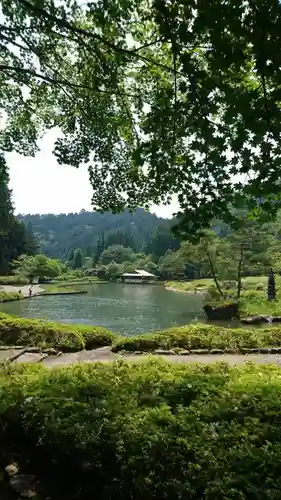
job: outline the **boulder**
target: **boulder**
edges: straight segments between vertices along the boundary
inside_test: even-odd
[[[19,468],[17,464],[15,463],[11,463],[13,464],[10,464],[5,467],[5,471],[7,475],[11,477],[19,473]]]
[[[175,355],[175,352],[171,350],[168,350],[158,349],[153,352],[153,353],[159,355]]]
[[[272,317],[271,319],[273,323],[281,322],[281,317],[279,316],[274,316],[276,317]]]
[[[243,318],[239,321],[244,324],[259,324],[263,322],[264,322],[264,318],[261,316],[252,316],[250,317]]]
[[[209,320],[213,320],[211,321],[218,320],[225,321],[240,317],[239,316],[239,306],[237,302],[229,302],[231,303],[213,304],[207,304],[204,306],[204,310]]]
[[[26,474],[16,474],[10,478],[10,485],[11,489],[17,493],[22,497],[27,498],[31,498],[36,496],[36,493],[34,489],[35,483],[35,476],[30,474],[24,475]]]

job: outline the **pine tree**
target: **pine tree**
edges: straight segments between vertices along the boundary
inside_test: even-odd
[[[268,286],[267,290],[268,296],[268,301],[271,301],[276,300],[276,293],[275,278],[274,273],[272,267],[269,271],[268,276]]]
[[[39,246],[36,238],[34,234],[31,222],[28,222],[26,229],[26,248],[24,253],[27,255],[35,255],[40,252],[39,251]]]

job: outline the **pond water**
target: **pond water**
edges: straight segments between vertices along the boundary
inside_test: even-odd
[[[51,296],[41,296],[30,299],[1,304],[0,311],[24,317],[48,319],[52,321],[96,325],[101,325],[113,331],[126,335],[132,335],[165,328],[175,325],[184,325],[197,319],[202,321],[205,317],[202,307],[203,299],[200,294],[188,294],[170,291],[159,285],[140,285],[112,283],[108,284],[95,284],[79,286],[79,288],[89,291],[85,295]]]

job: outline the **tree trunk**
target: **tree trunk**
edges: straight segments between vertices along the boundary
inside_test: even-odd
[[[272,267],[269,271],[268,276],[268,286],[267,291],[268,297],[268,301],[271,301],[276,300],[276,293],[275,278],[274,273]]]
[[[215,272],[215,271],[212,259],[208,251],[207,250],[207,255],[209,262],[212,276],[215,282],[216,287],[221,297],[224,297],[224,294],[221,288]]]
[[[241,295],[242,283],[242,275],[241,277],[242,271],[242,267],[244,255],[244,252],[243,243],[240,247],[240,256],[238,264],[237,273],[237,299],[239,300]]]

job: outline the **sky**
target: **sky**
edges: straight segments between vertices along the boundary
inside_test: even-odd
[[[40,150],[34,158],[22,156],[15,153],[11,153],[7,154],[10,178],[10,187],[13,192],[13,201],[16,214],[54,213],[54,214],[74,212],[78,212],[83,209],[88,210],[92,210],[91,204],[92,190],[88,176],[87,168],[82,166],[78,169],[72,167],[59,165],[52,153],[53,144],[57,136],[56,131],[49,131],[39,143]],[[151,211],[162,217],[171,217],[176,210],[176,205],[174,204],[168,207],[160,207],[152,206]]]

